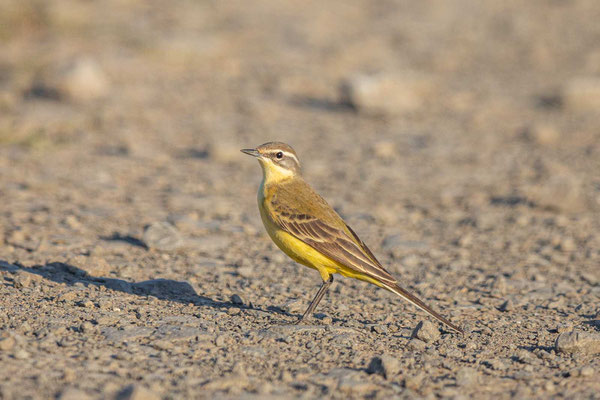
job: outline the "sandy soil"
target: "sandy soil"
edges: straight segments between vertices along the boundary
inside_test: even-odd
[[[176,2],[144,1],[4,1],[0,5],[0,398],[122,399],[189,398],[600,398],[600,5],[596,0],[505,2],[428,1]],[[237,150],[272,140],[286,141],[295,147],[303,162],[306,179],[335,207],[393,274],[409,288],[468,332],[463,338],[433,322],[411,339],[417,323],[431,319],[393,295],[367,284],[338,278],[308,324],[293,325],[320,285],[319,275],[288,260],[264,234],[256,206],[260,166]]]

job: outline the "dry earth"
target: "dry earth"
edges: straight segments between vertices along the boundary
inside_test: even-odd
[[[120,399],[193,398],[600,398],[600,3],[595,0],[506,2],[430,1],[256,1],[1,1],[0,6],[0,398]],[[317,272],[293,264],[270,242],[262,228],[254,196],[261,177],[257,163],[237,150],[272,140],[289,141],[303,160],[306,179],[324,195],[401,282],[468,331],[464,338],[428,322],[412,340],[412,332],[425,315],[393,295],[361,282],[338,278],[311,321],[303,325],[292,325],[321,284]]]

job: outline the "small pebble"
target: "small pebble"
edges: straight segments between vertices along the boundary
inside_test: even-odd
[[[561,134],[555,126],[548,124],[539,123],[531,126],[526,129],[524,133],[525,138],[534,143],[543,146],[553,146],[560,142]]]
[[[412,339],[408,342],[407,346],[409,349],[417,351],[423,351],[427,348],[427,344],[423,341],[418,339]]]
[[[423,381],[425,378],[425,373],[422,372],[412,376],[407,376],[404,380],[404,386],[408,389],[414,390],[418,390],[422,385]]]
[[[595,354],[600,353],[600,334],[594,333],[576,331],[562,332],[557,338],[555,343],[555,347],[558,352],[569,353],[577,353],[579,352],[587,354]]]
[[[143,240],[147,247],[163,251],[171,251],[176,250],[183,246],[183,240],[177,229],[174,226],[167,222],[154,222],[145,228],[143,236]]]
[[[215,340],[215,345],[218,347],[222,347],[225,345],[226,341],[225,336],[223,335],[219,335]]]
[[[404,73],[386,74],[375,74],[371,75],[363,74],[355,75],[345,80],[341,86],[341,102],[352,105],[359,112],[372,115],[389,115],[413,112],[421,108],[427,100],[433,87],[430,78],[421,74],[405,71]]]
[[[16,343],[16,342],[14,338],[15,337],[10,336],[6,337],[0,338],[0,351],[8,351],[12,349]]]
[[[234,294],[230,297],[230,301],[234,304],[238,305],[242,305],[246,303],[245,302],[243,298],[239,295],[238,294]]]
[[[435,327],[433,323],[427,320],[423,320],[425,321],[420,321],[416,327],[413,331],[411,337],[419,339],[426,343],[430,343],[434,342],[439,339],[441,335],[439,329]]]
[[[462,367],[456,374],[456,380],[457,386],[471,386],[477,383],[478,379],[478,373],[475,369],[467,367]]]
[[[502,303],[499,307],[499,311],[505,312],[512,311],[514,308],[512,301],[509,299]]]
[[[391,378],[399,373],[401,368],[400,363],[397,358],[389,355],[384,355],[380,356],[377,356],[372,359],[367,369],[368,374],[373,374],[375,373],[380,374],[387,379],[391,379]]]
[[[30,355],[26,350],[22,349],[18,349],[14,354],[14,358],[20,360],[28,359],[30,356]]]
[[[94,326],[91,322],[87,321],[84,322],[80,324],[79,330],[83,333],[87,334],[91,333],[95,331],[95,327]]]

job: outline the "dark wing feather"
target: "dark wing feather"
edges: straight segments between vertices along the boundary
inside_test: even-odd
[[[383,268],[380,263],[376,258],[374,255],[366,245],[351,228],[350,226],[346,224],[347,229],[351,234],[356,242],[360,245],[363,250],[371,259],[375,263],[382,268]]]
[[[282,185],[267,200],[267,208],[270,212],[272,218],[281,228],[328,257],[358,273],[366,275],[387,285],[393,285],[396,281],[381,265],[367,247],[322,198],[305,183],[303,188],[288,188]],[[298,193],[307,193],[311,194],[309,199],[298,197]]]

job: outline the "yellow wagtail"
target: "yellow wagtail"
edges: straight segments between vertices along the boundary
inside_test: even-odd
[[[287,144],[279,142],[268,142],[254,149],[243,149],[242,152],[258,158],[263,172],[263,179],[258,191],[258,204],[262,220],[269,235],[278,247],[296,262],[317,270],[324,282],[307,309],[298,322],[303,320],[312,313],[333,281],[334,273],[368,282],[389,290],[428,313],[451,328],[461,333],[464,331],[433,310],[421,300],[398,285],[396,280],[384,268],[365,244],[322,197],[315,192],[304,180],[300,173],[300,163],[295,151]]]

